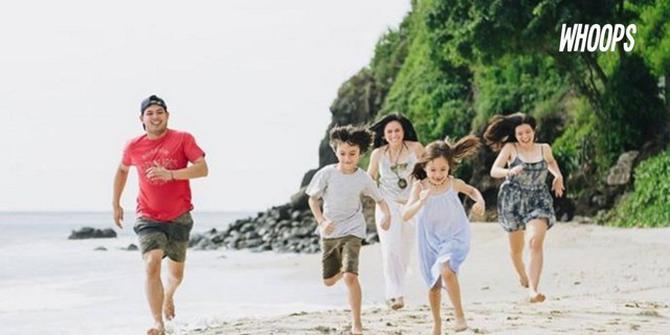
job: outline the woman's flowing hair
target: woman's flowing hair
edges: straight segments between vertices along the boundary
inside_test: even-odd
[[[520,125],[527,124],[535,131],[536,125],[536,121],[533,117],[523,113],[516,113],[504,116],[500,115],[493,116],[489,121],[483,136],[485,142],[492,150],[497,151],[501,149],[505,143],[517,142],[515,135],[515,128]]]
[[[384,138],[384,130],[387,124],[393,121],[399,122],[403,128],[404,136],[403,141],[414,141],[419,142],[418,137],[413,125],[409,119],[399,113],[394,113],[385,116],[372,125],[369,129],[374,133],[373,148],[377,148],[387,144],[387,142]]]

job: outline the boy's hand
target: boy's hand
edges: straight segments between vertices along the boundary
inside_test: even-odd
[[[391,223],[391,217],[385,214],[381,214],[383,215],[381,226],[382,229],[386,231],[389,230]]]
[[[477,215],[480,216],[484,215],[485,209],[485,205],[484,201],[478,201],[473,205],[472,210],[472,212]]]
[[[324,219],[326,220],[322,221],[320,225],[319,225],[321,233],[322,236],[331,234],[334,230],[335,227],[334,226],[333,222],[328,219]]]

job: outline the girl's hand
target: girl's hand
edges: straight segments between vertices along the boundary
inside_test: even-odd
[[[480,216],[484,215],[485,211],[485,204],[483,200],[480,200],[475,203],[472,208],[472,212],[476,215]]]
[[[562,197],[564,190],[565,190],[563,182],[563,176],[555,178],[554,179],[552,183],[552,189],[557,197]]]
[[[319,225],[321,233],[322,236],[331,234],[334,230],[335,227],[334,226],[333,222],[328,219],[326,219]]]
[[[519,166],[515,166],[515,167],[508,170],[508,176],[515,176],[521,174],[523,171],[523,165],[517,165]]]
[[[426,200],[430,193],[430,189],[426,188],[427,189],[422,189],[419,194],[419,200],[423,202],[424,201]]]

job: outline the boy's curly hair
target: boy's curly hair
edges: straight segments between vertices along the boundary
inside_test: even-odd
[[[340,126],[332,128],[329,133],[330,144],[334,151],[339,143],[345,143],[358,146],[361,154],[364,154],[369,148],[372,142],[372,133],[364,128],[348,125],[346,126]]]

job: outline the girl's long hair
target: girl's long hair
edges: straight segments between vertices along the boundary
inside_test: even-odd
[[[410,120],[401,114],[399,113],[394,113],[385,116],[372,125],[369,129],[374,133],[373,148],[377,148],[387,144],[388,143],[384,138],[384,131],[387,124],[393,121],[397,121],[401,124],[404,134],[403,141],[419,141],[418,136]]]
[[[504,116],[502,115],[496,115],[491,118],[485,131],[483,137],[486,143],[492,150],[497,151],[501,149],[505,143],[517,142],[515,135],[515,128],[523,124],[528,124],[534,131],[536,127],[536,122],[535,118],[523,113],[517,113]]]
[[[442,157],[448,162],[450,175],[454,171],[456,164],[465,158],[477,152],[481,144],[479,138],[473,135],[469,135],[452,144],[448,138],[443,141],[439,140],[431,143],[427,146],[424,153],[415,166],[412,175],[419,180],[424,180],[427,176],[425,171],[425,167],[427,163],[435,159]]]

